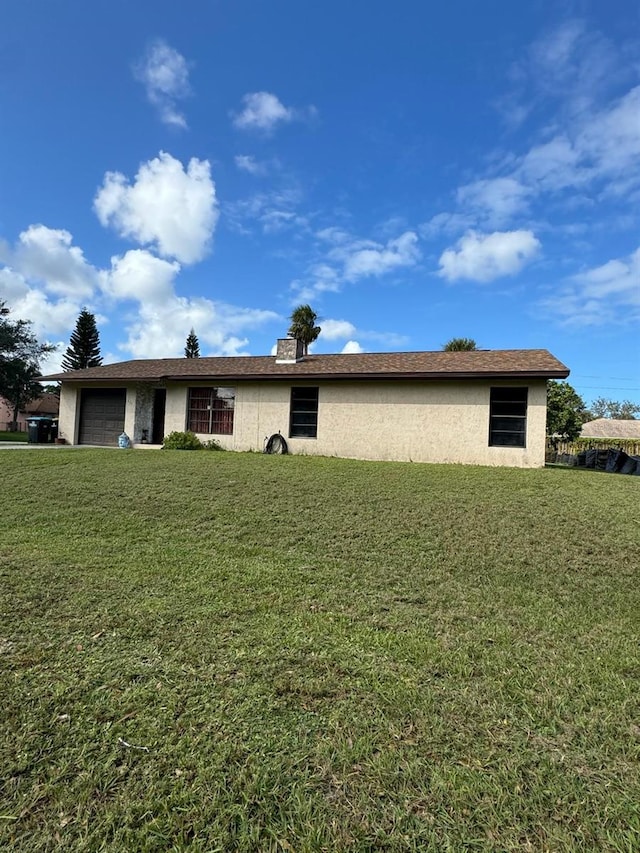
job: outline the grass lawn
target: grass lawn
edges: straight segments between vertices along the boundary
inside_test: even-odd
[[[0,431],[0,441],[15,442],[26,442],[28,437],[28,432],[14,432]]]
[[[62,449],[0,454],[0,850],[21,851],[428,851],[640,851],[640,479],[580,470],[525,470],[383,463],[225,453]]]

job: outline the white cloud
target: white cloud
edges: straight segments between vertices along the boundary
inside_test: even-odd
[[[305,221],[303,217],[299,217],[292,211],[274,209],[265,211],[260,218],[264,233],[278,233],[295,224],[304,224]]]
[[[515,174],[535,192],[551,191],[556,192],[566,189],[586,188],[606,180],[606,192],[625,193],[640,184],[640,85],[604,109],[590,116],[566,132],[530,149],[517,165]]]
[[[353,340],[349,340],[344,346],[340,353],[347,354],[357,354],[365,352],[365,350],[357,341]]]
[[[516,274],[538,253],[541,244],[531,231],[521,230],[506,232],[495,232],[491,234],[483,234],[471,231],[458,241],[455,248],[446,249],[441,255],[439,275],[450,281],[465,279],[487,282],[499,277]]]
[[[23,295],[11,302],[12,315],[16,318],[27,320],[32,323],[32,329],[37,338],[49,340],[64,336],[73,328],[84,303],[65,298],[59,299],[50,299],[45,292],[37,287],[29,287]]]
[[[351,323],[344,320],[323,319],[321,322],[322,334],[323,339],[333,340],[343,338],[348,338],[356,334],[356,327]]]
[[[148,99],[158,110],[162,121],[167,124],[183,128],[187,127],[186,119],[178,109],[177,102],[190,94],[188,63],[180,53],[160,39],[153,42],[142,61],[134,69],[135,76],[145,86]]]
[[[120,236],[130,238],[144,245],[152,245],[163,257],[174,258],[185,264],[197,262],[207,253],[219,215],[214,183],[211,177],[209,162],[191,158],[186,171],[181,162],[165,152],[160,152],[159,156],[141,165],[133,184],[129,184],[125,176],[117,172],[108,172],[94,199],[94,209],[100,221],[105,227],[111,225]]]
[[[62,296],[79,299],[92,297],[96,283],[96,271],[85,259],[81,248],[72,245],[72,235],[66,230],[49,228],[43,225],[32,225],[21,233],[13,256],[14,264],[26,279],[41,282],[49,292]]]
[[[244,333],[264,323],[280,318],[272,311],[238,307],[204,298],[191,299],[178,296],[175,291],[175,280],[180,271],[180,265],[154,256],[146,250],[136,249],[111,259],[111,268],[100,273],[100,282],[106,297],[116,301],[133,301],[138,304],[126,313],[124,325],[128,337],[118,345],[121,351],[135,358],[157,358],[183,355],[186,337],[192,327],[196,330],[203,354],[239,355],[248,342]]]
[[[567,209],[579,202],[582,206],[599,202],[605,197],[637,205],[640,195],[640,86],[636,86],[598,110],[591,105],[562,116],[548,127],[544,140],[536,143],[521,155],[505,155],[499,168],[502,174],[480,179],[457,188],[456,197],[460,210],[452,213],[440,213],[419,227],[420,233],[426,239],[464,229],[503,229],[519,217],[528,215],[532,207],[550,198]],[[562,39],[549,49],[550,56],[568,50],[569,46]],[[569,31],[563,38],[570,40]]]
[[[24,298],[29,290],[29,285],[23,275],[8,267],[2,267],[0,270],[0,299],[7,302],[9,305],[13,306],[15,302]]]
[[[336,245],[342,245],[348,242],[352,239],[351,235],[343,229],[336,226],[332,226],[317,231],[316,235],[321,241]]]
[[[174,296],[174,280],[180,270],[180,265],[176,262],[170,262],[156,257],[147,251],[138,249],[129,251],[122,256],[116,256],[111,259],[111,270],[101,272],[101,285],[106,294],[117,300],[133,300],[151,305],[161,305]]]
[[[300,190],[295,187],[287,187],[264,193],[256,193],[248,198],[225,204],[224,213],[228,221],[235,229],[244,233],[250,233],[247,224],[259,223],[262,231],[268,234],[297,228],[303,230],[308,229],[308,218],[297,211],[301,196]]]
[[[616,77],[618,72],[616,50],[610,42],[600,34],[587,28],[585,21],[578,19],[569,19],[545,34],[531,45],[523,72],[529,77],[530,87],[529,96],[551,99],[563,98],[566,109],[571,113],[578,114],[589,107],[595,97]]]
[[[589,179],[589,173],[579,164],[580,156],[567,136],[563,135],[555,137],[549,141],[531,148],[521,160],[517,172],[518,176],[529,185],[536,194],[547,191],[554,192],[567,188],[585,185]]]
[[[237,168],[242,171],[245,171],[255,176],[260,176],[266,174],[267,169],[265,164],[257,161],[252,155],[236,155],[234,159]]]
[[[343,274],[345,280],[352,282],[364,277],[374,276],[378,277],[398,268],[415,266],[420,259],[421,255],[418,245],[418,237],[414,232],[408,231],[394,239],[390,239],[385,245],[370,241],[358,242],[343,249],[334,250],[333,257],[342,260],[344,265]]]
[[[569,280],[552,296],[538,303],[545,313],[567,326],[578,328],[600,326],[607,324],[623,324],[637,323],[640,319],[640,247],[625,259],[613,259],[602,265],[578,273]]]
[[[127,326],[128,338],[119,348],[137,358],[177,357],[182,356],[186,338],[191,328],[195,330],[200,342],[202,355],[245,355],[248,339],[242,334],[279,317],[274,312],[257,309],[241,308],[203,298],[189,299],[174,295],[163,302],[151,303],[141,303],[138,314]]]
[[[73,244],[72,235],[64,230],[51,229],[43,225],[31,225],[19,235],[18,241],[13,249],[5,245],[3,255],[12,265],[0,267],[0,295],[9,303],[14,318],[31,321],[34,335],[41,339],[54,340],[66,335],[73,326],[82,307],[90,304],[95,297],[99,282],[98,271],[87,262],[81,249]],[[55,353],[50,362],[55,363]]]
[[[608,109],[602,111],[582,127],[576,138],[576,146],[581,157],[590,164],[594,173],[599,177],[609,176],[623,178],[627,177],[630,170],[636,171],[635,181],[636,185],[640,182],[637,174],[640,169],[640,85],[628,92]]]
[[[406,231],[398,237],[390,239],[385,243],[364,239],[357,239],[341,228],[326,228],[315,233],[317,238],[330,246],[325,257],[309,267],[305,279],[292,281],[291,286],[296,301],[310,301],[319,294],[326,292],[339,292],[345,283],[351,283],[367,277],[381,277],[400,268],[409,268],[415,266],[421,259],[417,233],[410,231]]]
[[[547,109],[549,104],[555,102],[565,115],[576,117],[590,110],[594,102],[613,84],[621,80],[620,45],[615,46],[598,32],[590,31],[582,19],[569,19],[545,33],[533,43],[520,60],[512,67],[510,75],[512,89],[499,103],[506,122],[512,127],[520,126],[535,110]]]
[[[234,116],[233,123],[236,127],[243,129],[255,129],[267,132],[273,131],[278,124],[290,122],[295,118],[295,111],[291,108],[285,107],[275,94],[263,91],[246,94],[242,97],[243,106],[242,111]]]
[[[425,239],[431,239],[438,236],[443,235],[451,236],[455,234],[470,229],[476,222],[476,217],[472,216],[467,213],[454,213],[443,212],[434,215],[431,219],[419,226],[418,230],[421,236]]]
[[[575,281],[581,285],[583,293],[590,298],[620,297],[630,304],[640,307],[640,247],[625,260],[611,260],[602,265],[581,273],[575,276]]]
[[[464,208],[470,208],[491,225],[498,226],[507,222],[515,215],[526,211],[528,206],[528,197],[532,191],[513,177],[500,177],[491,179],[483,179],[459,188],[457,192],[457,201]]]

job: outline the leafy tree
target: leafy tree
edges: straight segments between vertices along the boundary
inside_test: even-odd
[[[297,307],[292,313],[290,317],[291,324],[288,331],[290,336],[302,342],[304,355],[307,355],[309,345],[316,341],[321,332],[321,327],[316,325],[317,315],[308,304],[304,304]]]
[[[592,420],[602,418],[606,418],[626,420],[636,420],[636,415],[640,414],[640,405],[635,404],[629,400],[617,401],[600,397],[595,400],[591,405],[589,411],[589,419]]]
[[[186,344],[184,354],[186,358],[200,358],[200,353],[199,340],[192,327],[186,340]]]
[[[470,338],[452,338],[443,346],[443,350],[448,352],[467,351],[477,351],[477,346],[476,341]]]
[[[12,417],[11,430],[15,431],[17,427],[18,413],[30,402],[42,396],[43,389],[36,379],[40,372],[38,365],[19,359],[13,359],[5,366],[3,384],[3,395],[12,409]]]
[[[100,366],[102,362],[99,337],[94,314],[83,308],[77,320],[75,328],[70,338],[70,343],[63,357],[61,365],[64,371],[76,370]]]
[[[30,321],[20,320],[12,321],[7,318],[11,312],[4,301],[0,299],[0,367],[13,358],[21,358],[26,361],[37,362],[42,356],[55,350],[54,345],[40,343],[31,331],[31,325]]]
[[[546,426],[547,434],[553,438],[573,441],[579,436],[587,413],[584,402],[572,386],[565,381],[558,381],[550,380],[547,384],[547,422]]]
[[[55,350],[55,346],[48,344],[41,344],[31,331],[31,322],[23,320],[9,320],[10,310],[4,301],[0,300],[0,395],[8,400],[14,411],[14,422],[20,408],[40,394],[42,389],[34,380],[39,374],[39,361],[41,357]]]

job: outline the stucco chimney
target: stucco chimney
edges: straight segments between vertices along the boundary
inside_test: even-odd
[[[276,363],[295,363],[302,360],[303,356],[303,343],[297,339],[291,338],[277,339]]]

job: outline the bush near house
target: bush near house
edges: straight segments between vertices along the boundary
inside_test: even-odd
[[[175,431],[165,436],[162,449],[173,450],[199,450],[203,449],[203,445],[199,438],[193,433],[188,431],[184,432]]]
[[[176,450],[198,450],[221,451],[224,449],[217,440],[213,439],[207,440],[203,442],[193,433],[188,431],[184,432],[174,431],[165,437],[163,443],[163,449]]]
[[[3,455],[0,513],[0,849],[15,851],[337,851],[637,851],[640,826],[639,572],[637,542],[638,479],[559,469],[529,470],[387,463],[258,454],[119,453],[61,448]]]

